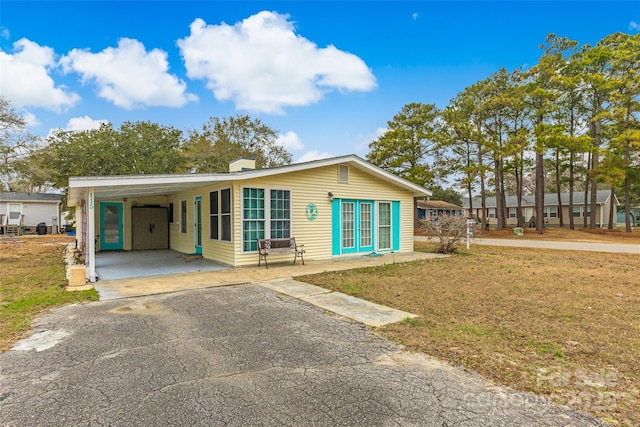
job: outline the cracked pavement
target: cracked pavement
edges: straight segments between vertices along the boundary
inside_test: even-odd
[[[39,318],[33,331],[43,337],[48,333],[52,341],[28,351],[29,339],[21,341],[21,349],[0,354],[0,426],[132,425],[336,425],[497,426],[600,426],[605,424],[581,413],[555,406],[535,396],[493,386],[474,374],[418,354],[410,354],[356,322],[326,312],[314,306],[258,286],[236,285],[63,307]]]

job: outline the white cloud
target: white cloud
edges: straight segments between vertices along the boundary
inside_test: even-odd
[[[53,49],[38,44],[27,39],[23,38],[13,44],[14,52],[13,54],[0,51],[0,87],[2,87],[2,94],[17,107],[31,106],[43,108],[58,112],[67,107],[73,106],[80,98],[77,94],[69,91],[63,86],[57,86],[49,74],[52,69],[56,67],[55,55]]]
[[[197,100],[196,96],[186,92],[186,83],[168,72],[167,52],[159,49],[154,49],[148,52],[142,43],[134,39],[123,38],[118,41],[118,47],[109,47],[98,53],[92,53],[87,50],[74,49],[60,60],[66,72],[74,71],[82,76],[83,82],[94,81],[99,88],[98,95],[118,106],[127,109],[149,106],[181,107],[188,102]]]
[[[415,22],[416,21],[419,15],[417,12],[415,12],[412,14],[412,18]]]
[[[378,128],[371,132],[366,134],[362,134],[357,136],[358,141],[355,147],[358,152],[363,152],[368,150],[369,144],[379,138],[387,132],[388,128]]]
[[[321,48],[305,38],[296,34],[293,23],[288,20],[288,16],[273,12],[263,11],[235,24],[207,25],[203,19],[196,19],[190,26],[191,35],[177,41],[186,66],[188,78],[202,79],[219,101],[231,100],[237,108],[257,112],[280,114],[284,113],[283,107],[304,106],[320,101],[326,93],[332,90],[347,91],[370,91],[376,87],[376,79],[362,59],[350,53],[342,51],[331,45]]]
[[[36,127],[40,125],[40,123],[34,113],[28,112],[26,112],[22,114],[22,116],[26,123],[27,127]]]
[[[313,150],[305,153],[295,162],[297,163],[301,163],[333,157],[333,154],[332,154],[328,152],[321,152],[317,150]]]
[[[10,37],[10,32],[7,28],[1,27],[0,28],[0,37],[1,37],[8,40]]]
[[[631,21],[629,24],[629,30],[636,31],[640,31],[640,24],[634,21]]]
[[[69,119],[64,129],[58,128],[54,128],[50,129],[47,138],[54,136],[57,132],[61,130],[66,131],[74,131],[79,132],[89,130],[97,129],[104,123],[108,123],[108,120],[100,119],[93,119],[87,115],[82,117],[76,117]]]
[[[299,137],[294,131],[289,131],[284,134],[279,134],[275,142],[283,146],[288,150],[296,150],[294,151],[302,150],[304,147]]]
[[[108,122],[107,120],[99,119],[98,120],[90,118],[89,116],[85,116],[81,117],[75,117],[70,119],[67,124],[65,130],[72,131],[81,131],[88,130],[99,129],[101,125]]]

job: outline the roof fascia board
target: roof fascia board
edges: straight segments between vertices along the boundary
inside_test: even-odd
[[[349,163],[353,163],[375,175],[380,175],[399,186],[411,191],[417,196],[432,195],[430,191],[373,165],[354,155],[349,155],[273,168],[231,173],[205,174],[161,175],[147,175],[104,177],[69,177],[69,188],[95,187],[94,188],[122,185],[169,184],[188,182],[205,184],[224,181],[239,180],[246,180],[286,173],[296,172],[321,167]]]

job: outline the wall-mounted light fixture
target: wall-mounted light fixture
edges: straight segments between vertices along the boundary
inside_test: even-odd
[[[330,201],[333,201],[334,197],[333,193],[332,192],[328,192],[327,194]]]
[[[127,197],[124,197],[123,200],[123,202],[127,202],[128,198],[127,200]]]

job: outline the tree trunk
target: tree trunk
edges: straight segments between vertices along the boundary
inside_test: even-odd
[[[481,217],[482,221],[481,226],[482,224],[482,230],[485,230],[487,226],[487,222],[486,197],[485,180],[483,162],[483,154],[482,149],[479,149],[478,154],[478,161],[480,173],[480,184],[481,206],[482,213]]]
[[[564,221],[563,208],[561,194],[560,171],[560,166],[559,149],[557,149],[556,152],[555,173],[556,177],[556,188],[558,203],[558,212],[559,226],[564,228]]]
[[[468,180],[467,184],[467,188],[469,200],[469,218],[474,218],[473,211],[472,186],[471,163],[471,144],[468,142],[466,142],[467,146],[466,155]]]
[[[569,175],[569,218],[570,226],[569,224],[571,230],[575,230],[575,225],[573,211],[574,202],[573,204],[574,182],[574,153],[572,150],[570,154]]]
[[[611,186],[610,202],[609,211],[608,227],[607,228],[611,230],[614,228],[613,222],[614,214],[614,209],[615,191],[616,187],[613,183]]]
[[[631,233],[632,229],[630,217],[630,193],[631,181],[628,171],[625,180],[625,231]]]
[[[536,230],[538,234],[543,234],[544,230],[544,160],[543,153],[536,152],[536,161],[535,184],[536,185],[535,192],[535,200],[536,222]]]
[[[585,229],[588,228],[588,223],[589,219],[586,215],[588,211],[589,203],[588,198],[589,190],[591,182],[591,173],[589,169],[586,174],[585,185],[584,195],[583,210],[583,226]],[[589,151],[587,162],[588,170],[591,166],[591,158],[592,154]]]
[[[501,164],[499,155],[494,156],[494,171],[495,191],[495,195],[496,205],[495,210],[496,228],[499,230],[504,227],[501,221],[501,217],[500,213],[503,208],[501,195],[503,190],[501,184],[500,174]]]
[[[500,169],[500,183],[501,181],[500,190],[501,188],[500,194],[501,202],[500,200],[501,208],[498,213],[499,217],[499,221],[498,221],[500,225],[499,229],[504,229],[507,225],[506,217],[507,219],[507,214],[506,197],[504,183],[504,172],[502,166]]]
[[[591,214],[588,228],[595,229],[596,227],[597,188],[597,182],[596,175],[599,162],[599,151],[601,140],[601,120],[596,120],[594,124],[594,145],[592,157],[592,165],[591,170],[592,174],[591,181],[591,193],[590,198]],[[600,218],[599,226],[602,227],[602,218]]]

